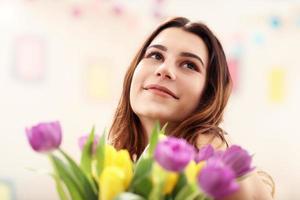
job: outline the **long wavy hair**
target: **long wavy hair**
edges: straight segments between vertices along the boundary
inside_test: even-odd
[[[212,134],[221,138],[224,143],[228,146],[224,136],[224,131],[218,126],[222,121],[224,109],[226,105],[231,92],[232,83],[224,51],[218,39],[206,25],[200,22],[192,22],[186,18],[180,17],[176,17],[161,24],[146,40],[135,56],[126,73],[123,85],[123,89],[121,97],[115,113],[109,133],[109,142],[117,149],[127,149],[132,157],[135,154],[138,158],[145,148],[148,142],[147,136],[138,117],[134,112],[130,104],[129,98],[132,79],[136,67],[145,54],[146,49],[157,35],[162,31],[168,28],[175,27],[179,28],[187,32],[195,34],[205,42],[208,50],[209,59],[204,90],[201,99],[197,108],[190,116],[185,119],[173,130],[167,134],[177,137],[183,138],[193,145],[197,148],[197,137],[201,134]]]

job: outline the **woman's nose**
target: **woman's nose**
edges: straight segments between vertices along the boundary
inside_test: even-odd
[[[162,79],[166,78],[168,79],[175,80],[176,78],[176,77],[173,67],[171,63],[167,63],[165,62],[158,66],[158,67],[155,72],[156,76],[158,76],[162,78]]]

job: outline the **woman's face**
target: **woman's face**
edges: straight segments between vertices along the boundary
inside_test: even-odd
[[[135,69],[130,90],[130,103],[133,110],[139,118],[144,118],[156,120],[163,122],[177,123],[183,120],[191,114],[198,106],[205,83],[205,79],[207,70],[208,56],[208,50],[203,40],[196,35],[185,31],[179,28],[167,28],[158,34],[156,38],[151,43],[147,49],[143,57]]]

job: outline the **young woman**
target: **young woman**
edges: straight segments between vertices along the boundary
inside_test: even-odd
[[[157,120],[163,125],[168,122],[166,134],[186,139],[197,148],[209,143],[218,149],[227,148],[229,144],[225,132],[218,126],[222,121],[223,113],[231,91],[232,83],[223,49],[219,41],[206,25],[198,22],[190,22],[187,18],[179,17],[167,21],[159,26],[144,43],[133,60],[125,76],[122,95],[113,120],[109,135],[109,141],[118,149],[128,149],[133,159],[140,156],[146,146],[154,124]],[[265,200],[272,199],[271,193],[261,177],[256,172],[240,182],[241,190],[225,199],[244,200]]]

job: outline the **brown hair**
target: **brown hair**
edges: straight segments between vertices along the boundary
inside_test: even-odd
[[[136,67],[144,55],[147,48],[155,37],[162,31],[168,28],[175,27],[181,28],[183,30],[194,34],[200,37],[205,43],[208,49],[209,59],[207,70],[206,81],[202,97],[198,107],[194,113],[180,123],[178,127],[169,134],[174,136],[183,138],[196,147],[197,137],[200,134],[212,134],[219,137],[227,144],[223,134],[223,130],[218,126],[222,120],[224,110],[231,92],[232,83],[223,49],[219,41],[209,28],[201,22],[190,22],[187,18],[177,17],[162,23],[148,38],[142,46],[134,58],[125,76],[123,86],[123,90],[111,127],[109,134],[109,141],[118,149],[127,149],[132,157],[135,153],[137,157],[139,157],[148,143],[147,136],[138,117],[133,111],[129,100],[130,90],[133,74]]]

